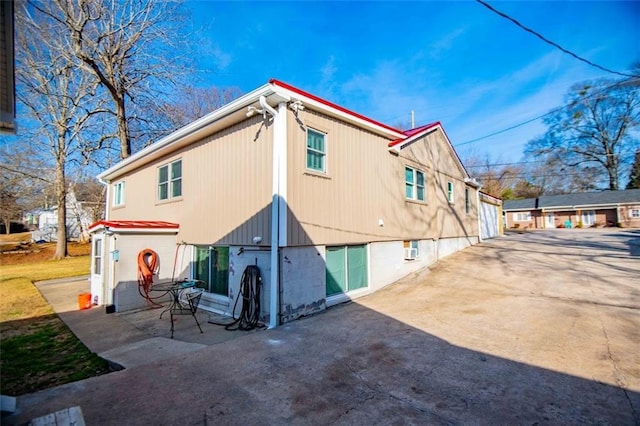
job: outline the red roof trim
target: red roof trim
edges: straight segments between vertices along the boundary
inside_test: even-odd
[[[397,133],[403,133],[402,131],[352,111],[333,103],[314,95],[297,88],[286,83],[280,81],[276,79],[270,79],[269,83],[276,85],[304,96],[347,114],[358,118],[373,124],[384,128]]]
[[[102,226],[117,229],[124,229],[122,228],[131,229],[179,229],[179,224],[175,223],[160,221],[110,221],[102,220],[97,222],[96,222],[89,227],[89,229],[93,229]]]
[[[412,137],[433,128],[437,126],[441,126],[441,124],[439,121],[432,123],[416,128],[402,132],[408,137],[404,138],[395,140],[389,143],[387,146],[392,147],[407,141]]]

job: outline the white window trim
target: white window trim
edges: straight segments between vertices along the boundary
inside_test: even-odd
[[[640,219],[640,208],[632,208],[634,209],[629,209],[628,213],[628,217],[631,219]]]
[[[426,202],[426,175],[424,171],[407,165],[405,167],[404,189],[405,193],[405,199],[420,202]],[[411,170],[413,174],[413,182],[411,183],[406,180],[406,172],[407,168]],[[406,185],[410,183],[412,186],[412,196],[407,198],[406,191]],[[421,173],[423,177],[423,185],[418,185],[418,178],[417,180],[418,173]],[[423,199],[418,199],[418,188],[422,188]]]
[[[415,260],[420,259],[420,240],[404,240],[403,243],[404,257],[405,261],[411,261]],[[406,243],[408,243],[408,247],[404,247]],[[409,250],[413,253],[409,256]]]
[[[454,194],[454,185],[452,181],[447,181],[447,199],[450,204],[454,204],[455,195]]]
[[[114,207],[120,207],[125,205],[125,181],[120,181],[116,183],[115,182],[114,187],[112,205]]]
[[[327,174],[327,164],[328,142],[327,133],[314,128],[307,127],[307,131],[305,133],[305,166],[307,170],[313,173],[318,173]],[[308,143],[309,131],[314,132],[323,136],[324,140],[324,151],[320,151],[316,149],[308,147]],[[308,151],[315,153],[322,154],[323,158],[322,164],[323,166],[322,170],[315,169],[309,167],[307,159],[307,155]]]
[[[173,196],[173,186],[174,182],[180,180],[182,184],[183,177],[183,173],[184,169],[181,164],[182,171],[179,179],[172,179],[171,174],[173,165],[179,162],[182,163],[182,158],[170,162],[157,167],[157,181],[156,185],[157,195],[157,200],[161,202],[176,200],[182,198],[183,187],[181,184],[181,192],[179,196]],[[167,168],[167,198],[160,198],[160,170],[165,167]]]
[[[524,222],[531,221],[531,212],[514,212],[513,215],[513,220],[516,222]],[[521,220],[520,215],[526,215],[526,219],[522,219]]]
[[[585,210],[587,211],[583,211],[580,218],[583,225],[590,226],[594,225],[596,222],[596,214],[595,210]]]

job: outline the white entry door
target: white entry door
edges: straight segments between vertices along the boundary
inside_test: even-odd
[[[93,236],[92,254],[91,275],[91,289],[92,303],[99,305],[105,304],[104,296],[105,292],[103,287],[104,261],[105,256],[104,238],[100,233]]]
[[[555,228],[555,218],[553,213],[546,213],[545,216],[545,228]]]

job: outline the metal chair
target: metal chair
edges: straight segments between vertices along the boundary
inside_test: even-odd
[[[170,308],[171,326],[171,338],[173,338],[174,330],[174,315],[189,315],[193,316],[200,331],[200,333],[204,333],[197,318],[196,314],[201,297],[202,297],[203,289],[199,288],[194,288],[182,297]]]

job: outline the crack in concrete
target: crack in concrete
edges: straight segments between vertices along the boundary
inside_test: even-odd
[[[634,421],[638,425],[640,425],[640,419],[631,399],[624,380],[622,378],[624,377],[624,373],[620,371],[619,367],[611,351],[611,345],[607,330],[601,314],[600,315],[599,308],[600,304],[596,303],[592,303],[602,330],[603,335],[605,339],[607,353],[607,357],[613,368],[614,381],[622,391],[629,405]],[[593,297],[595,298],[595,291],[588,275],[583,276],[586,285],[587,285]],[[582,258],[584,250],[579,250],[578,253]],[[638,308],[630,308],[634,310]]]

